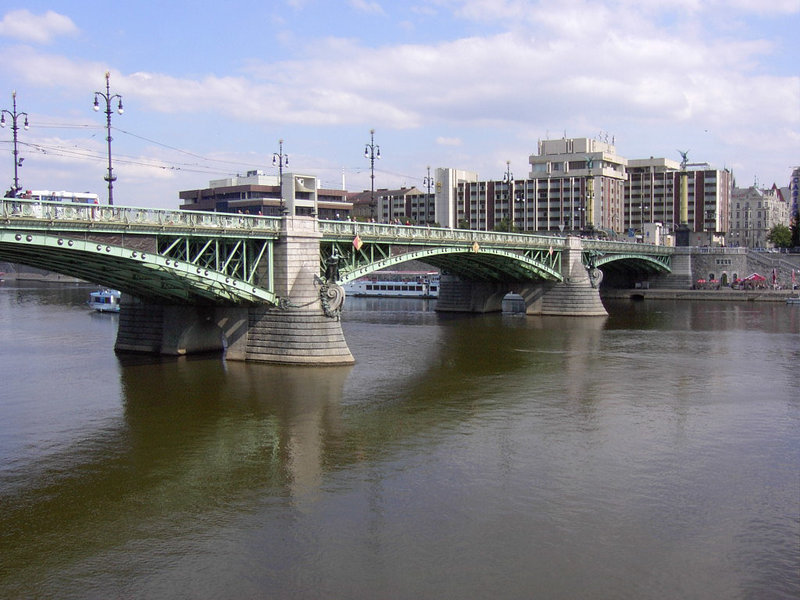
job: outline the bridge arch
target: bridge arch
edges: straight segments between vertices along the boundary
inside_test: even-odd
[[[421,261],[445,272],[474,280],[496,282],[539,280],[562,281],[563,277],[556,267],[534,257],[509,250],[494,248],[468,248],[461,246],[450,247],[424,248],[363,263],[346,265],[340,271],[340,282],[346,283],[382,269],[415,260]]]
[[[220,304],[224,302],[236,304],[277,303],[277,298],[272,292],[221,272],[150,251],[121,246],[114,243],[116,236],[108,236],[107,240],[81,238],[36,231],[19,232],[4,230],[0,232],[0,258],[6,260],[71,276],[96,284],[113,288],[137,297],[173,303]]]
[[[636,281],[647,279],[652,276],[671,272],[670,255],[660,256],[652,256],[633,252],[602,255],[590,252],[585,255],[583,261],[589,268],[599,268],[603,273],[603,283],[612,287],[620,285],[632,287]]]

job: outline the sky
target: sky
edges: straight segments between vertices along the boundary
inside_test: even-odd
[[[681,161],[679,151],[688,151],[688,160],[731,170],[738,186],[787,186],[793,167],[800,166],[800,0],[408,0],[303,0],[127,2],[108,4],[78,0],[55,2],[4,0],[0,5],[0,108],[12,111],[12,91],[17,93],[17,112],[27,112],[30,128],[24,131],[19,117],[20,183],[22,188],[95,192],[107,199],[105,99],[99,112],[92,111],[96,91],[105,92],[105,73],[110,72],[111,95],[122,95],[124,113],[111,116],[115,205],[178,208],[178,191],[208,187],[208,182],[257,169],[277,175],[272,163],[282,138],[289,171],[316,176],[324,187],[359,191],[370,188],[370,161],[363,156],[372,130],[382,158],[375,162],[375,188],[424,187],[427,168],[448,167],[476,172],[481,179],[502,179],[508,166],[518,180],[529,175],[528,159],[540,140],[575,136],[608,140],[625,159],[660,157]],[[13,182],[12,135],[9,115],[0,134],[0,184],[6,190]]]

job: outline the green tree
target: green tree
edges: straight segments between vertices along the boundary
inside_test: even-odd
[[[504,217],[494,225],[494,231],[503,232],[515,232],[516,228],[508,217]]]
[[[781,248],[787,248],[792,246],[792,232],[788,226],[781,224],[775,224],[770,231],[766,239],[775,246]]]

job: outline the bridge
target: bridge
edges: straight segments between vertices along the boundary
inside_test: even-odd
[[[341,221],[323,221],[311,216],[264,217],[238,214],[32,201],[5,197],[0,208],[0,260],[24,264],[72,276],[124,292],[115,350],[178,354],[226,349],[227,359],[296,364],[351,364],[353,360],[338,320],[345,299],[342,284],[375,271],[415,259],[442,270],[438,311],[490,312],[500,310],[502,298],[511,291],[523,296],[528,314],[592,316],[605,315],[598,288],[604,275],[646,278],[652,274],[671,272],[672,247],[562,237]]]

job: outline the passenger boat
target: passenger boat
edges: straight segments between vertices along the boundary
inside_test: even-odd
[[[119,312],[120,309],[119,304],[121,293],[116,290],[105,289],[101,290],[90,292],[90,297],[88,303],[89,307],[99,312]]]
[[[800,304],[800,297],[788,297],[785,301],[789,304]]]
[[[354,296],[428,298],[437,298],[439,294],[439,272],[403,271],[380,271],[348,283],[343,286],[347,295]]]

